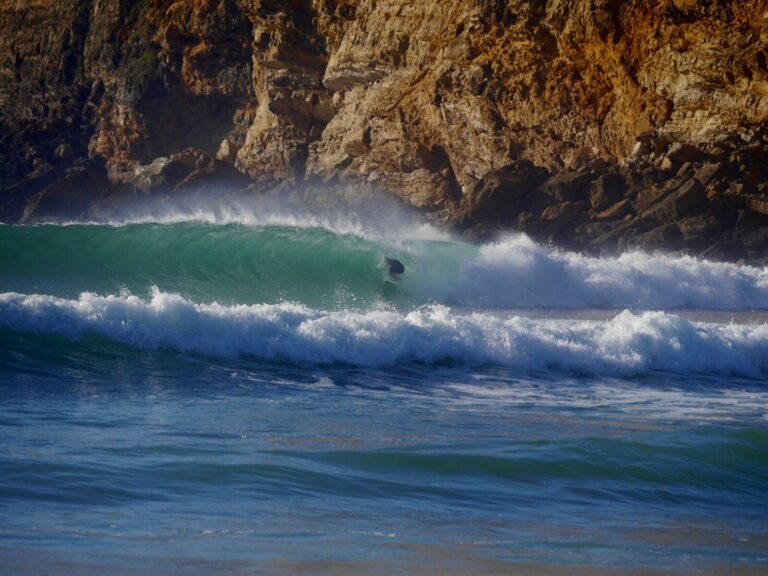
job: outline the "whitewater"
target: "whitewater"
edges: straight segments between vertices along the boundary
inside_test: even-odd
[[[568,252],[513,233],[481,245],[466,242],[407,214],[374,208],[341,214],[289,208],[197,205],[144,209],[105,221],[0,226],[0,510],[0,573],[122,574],[183,573],[423,573],[426,566],[441,574],[760,574],[767,568],[768,409],[768,269],[669,254],[636,252],[600,257]],[[384,258],[397,258],[406,270],[398,278],[389,277]]]

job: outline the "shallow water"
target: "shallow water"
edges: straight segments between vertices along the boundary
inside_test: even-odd
[[[120,226],[0,227],[0,572],[9,574],[325,573],[332,574],[762,574],[768,571],[768,331],[768,272],[759,269],[641,254],[598,260],[549,250],[520,237],[477,248],[438,237],[391,240],[311,227],[177,222]],[[384,255],[401,258],[407,268],[401,282],[389,282],[379,264]]]

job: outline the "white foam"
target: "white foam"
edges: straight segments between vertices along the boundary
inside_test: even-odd
[[[429,306],[406,314],[389,310],[322,312],[296,304],[222,306],[218,304],[196,304],[177,295],[154,291],[148,302],[131,295],[99,296],[85,292],[76,301],[44,295],[0,294],[0,325],[11,329],[77,337],[90,333],[141,348],[173,350],[219,356],[247,355],[262,359],[300,363],[336,363],[380,367],[396,365],[405,362],[436,362],[448,360],[474,364],[492,364],[524,369],[553,369],[593,375],[633,375],[659,370],[677,373],[716,373],[758,378],[768,376],[768,326],[764,324],[719,324],[688,321],[676,315],[659,312],[632,313],[625,311],[608,320],[545,320],[480,313],[462,314],[443,306]]]
[[[653,309],[691,308],[725,310],[768,309],[768,269],[725,263],[703,261],[692,257],[632,252],[616,257],[597,258],[557,250],[535,243],[526,236],[518,235],[481,247],[478,253],[461,264],[456,278],[448,282],[430,283],[421,287],[422,292],[439,300],[465,305],[514,308],[539,307],[566,308]]]

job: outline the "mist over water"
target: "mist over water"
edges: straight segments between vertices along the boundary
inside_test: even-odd
[[[29,558],[51,573],[192,573],[422,573],[425,565],[442,574],[559,573],[762,573],[768,565],[768,509],[768,269],[636,252],[605,259],[560,251],[514,234],[480,246],[460,241],[391,204],[352,198],[343,211],[265,199],[262,203],[197,201],[136,205],[101,222],[0,226],[0,502],[0,574],[40,573]],[[389,277],[383,258],[398,258],[406,269],[398,279]]]

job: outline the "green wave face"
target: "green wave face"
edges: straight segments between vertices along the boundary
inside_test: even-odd
[[[413,304],[419,291],[407,270],[402,282],[390,283],[382,264],[384,255],[401,259],[409,270],[420,267],[425,278],[450,277],[460,264],[461,253],[472,248],[468,246],[457,252],[454,243],[426,242],[400,242],[397,248],[350,235],[338,235],[324,229],[274,226],[256,227],[194,223],[171,224],[137,224],[118,227],[89,225],[53,226],[0,226],[0,292],[12,292],[47,294],[72,298],[85,291],[111,295],[125,290],[137,295],[147,295],[153,286],[202,302],[219,302],[225,304],[249,304],[291,301],[328,309],[362,309],[384,301],[401,307]],[[433,266],[421,266],[419,262],[426,252]]]

